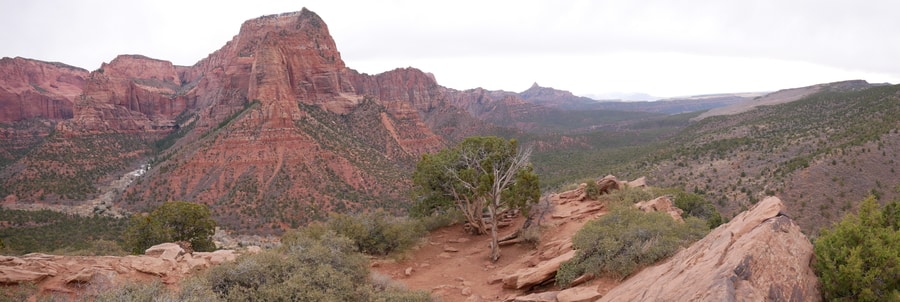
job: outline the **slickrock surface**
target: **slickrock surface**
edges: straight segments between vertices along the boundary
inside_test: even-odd
[[[182,247],[174,243],[163,243],[147,249],[145,255],[131,256],[62,256],[34,253],[21,256],[0,256],[0,284],[11,285],[33,282],[44,292],[54,292],[68,294],[75,294],[92,286],[104,286],[157,278],[167,284],[174,284],[193,273],[211,266],[235,260],[238,254],[233,250],[220,250],[212,252],[200,252],[186,253]],[[248,249],[249,253],[259,249]]]
[[[647,268],[628,279],[605,295],[600,301],[820,301],[818,281],[809,265],[813,252],[812,245],[800,229],[789,217],[782,215],[783,204],[777,197],[768,197],[749,210],[738,215],[730,222],[717,228],[704,238],[678,253],[662,264]]]

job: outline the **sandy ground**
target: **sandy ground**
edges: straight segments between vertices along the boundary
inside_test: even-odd
[[[552,205],[541,221],[542,234],[539,246],[535,248],[525,242],[501,248],[501,257],[497,263],[490,263],[490,235],[473,236],[465,233],[462,224],[454,225],[438,229],[430,233],[418,248],[396,259],[375,259],[372,263],[372,270],[385,275],[405,284],[409,289],[430,291],[434,297],[446,302],[459,301],[502,301],[533,292],[559,290],[551,285],[525,290],[504,289],[498,279],[524,268],[532,267],[547,259],[548,255],[544,252],[571,242],[571,237],[588,221],[606,213],[601,204],[595,201],[562,200],[558,198],[551,198]],[[617,280],[607,279],[592,280],[588,285],[596,287],[603,294],[619,283]],[[524,222],[524,217],[517,217],[511,226],[500,229],[499,237],[515,232]]]

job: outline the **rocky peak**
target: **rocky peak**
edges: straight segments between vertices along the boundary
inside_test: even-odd
[[[577,96],[568,91],[555,89],[550,87],[540,87],[536,81],[529,89],[518,94],[523,99],[531,103],[547,107],[567,110],[574,109],[583,109],[590,108],[598,103],[594,100],[589,98]]]
[[[301,115],[296,105],[297,100],[306,104],[321,105],[331,111],[345,113],[360,101],[353,92],[352,85],[342,76],[345,66],[325,23],[314,12],[304,9],[300,12],[264,17],[248,21],[242,29],[242,33],[249,30],[254,34],[262,37],[253,56],[252,75],[247,98],[260,100],[267,117],[296,119]]]
[[[213,106],[206,114],[208,124],[215,125],[221,120],[239,110],[245,104],[257,99],[263,114],[253,117],[260,120],[261,124],[277,128],[285,127],[305,115],[298,108],[297,101],[312,105],[319,105],[331,111],[346,113],[362,99],[354,95],[352,85],[342,76],[346,68],[324,21],[315,13],[305,8],[298,12],[264,16],[244,22],[238,34],[222,48],[195,64],[190,71],[185,72],[186,82],[197,82],[197,90],[193,92],[202,106]]]

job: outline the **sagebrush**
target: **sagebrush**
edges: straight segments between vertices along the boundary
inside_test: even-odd
[[[668,214],[659,212],[645,213],[631,207],[616,207],[609,213],[587,223],[573,236],[573,248],[578,251],[571,260],[562,264],[556,275],[557,284],[565,287],[578,277],[586,274],[610,276],[620,278],[626,277],[639,268],[657,261],[673,254],[677,249],[701,238],[709,231],[705,221],[692,217],[687,218],[684,223],[675,222]]]

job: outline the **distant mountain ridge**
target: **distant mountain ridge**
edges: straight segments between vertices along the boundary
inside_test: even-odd
[[[848,81],[843,81],[781,90],[749,99],[743,100],[727,106],[715,108],[698,116],[693,120],[701,120],[708,117],[720,115],[729,115],[736,114],[748,111],[760,106],[775,105],[795,101],[819,92],[828,91],[849,91],[863,89],[875,86],[863,80],[852,80]]]
[[[570,92],[547,87],[542,87],[535,83],[528,89],[516,95],[533,104],[564,110],[600,110],[645,112],[669,114],[675,114],[707,110],[726,106],[747,100],[749,96],[745,94],[726,94],[692,97],[665,99],[650,101],[595,100],[587,97],[576,96]]]

